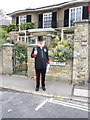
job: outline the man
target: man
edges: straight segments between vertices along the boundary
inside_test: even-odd
[[[44,45],[45,43],[45,41],[44,41],[42,36],[39,36],[38,39],[38,45],[37,46],[33,48],[31,55],[32,58],[35,58],[35,64],[36,78],[36,89],[34,90],[39,91],[40,83],[40,75],[41,77],[41,81],[42,85],[41,83],[43,91],[45,91],[46,90],[45,85],[45,77],[47,64],[50,64],[50,62],[48,54],[48,48]]]

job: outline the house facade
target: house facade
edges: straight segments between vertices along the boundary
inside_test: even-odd
[[[48,6],[32,9],[28,9],[16,11],[12,13],[8,14],[8,15],[12,17],[12,24],[16,24],[18,27],[21,23],[32,22],[35,24],[35,28],[33,29],[24,30],[26,29],[20,30],[20,26],[18,33],[19,33],[19,37],[16,39],[19,41],[23,41],[34,44],[37,44],[37,40],[38,36],[43,36],[45,40],[51,40],[53,35],[57,34],[60,35],[61,39],[65,39],[63,38],[65,37],[63,36],[71,34],[70,35],[74,34],[75,24],[75,23],[73,22],[78,21],[88,20],[89,16],[88,11],[88,4],[89,0],[73,0],[73,1],[61,3],[59,4]]]

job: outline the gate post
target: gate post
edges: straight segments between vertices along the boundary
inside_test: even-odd
[[[28,57],[27,63],[28,69],[27,74],[29,78],[34,78],[35,74],[34,61],[33,57],[32,59],[31,57],[32,47],[33,49],[34,45],[28,45],[27,55]]]
[[[75,25],[76,28],[75,31],[74,48],[74,53],[73,68],[73,82],[80,81],[85,81],[85,82],[89,80],[90,74],[90,69],[89,71],[90,67],[90,21],[79,21],[81,22],[76,22]]]
[[[12,58],[13,53],[13,49],[14,45],[9,43],[4,43],[6,44],[3,44],[2,48],[3,46],[3,63],[2,70],[2,74],[7,74],[11,75],[13,72]]]

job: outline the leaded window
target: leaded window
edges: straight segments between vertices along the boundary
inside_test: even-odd
[[[52,26],[52,13],[51,12],[49,13],[44,13],[43,16],[43,28],[51,28]]]
[[[69,19],[70,20],[69,23],[70,26],[74,26],[74,21],[78,21],[82,20],[82,7],[80,6],[81,7],[70,8],[70,12]]]
[[[20,16],[20,18],[19,21],[20,19],[19,24],[24,23],[26,23],[26,15],[24,16]]]

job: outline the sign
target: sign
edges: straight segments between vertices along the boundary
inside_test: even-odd
[[[61,66],[65,66],[67,64],[64,62],[51,62],[50,65],[54,65]]]

